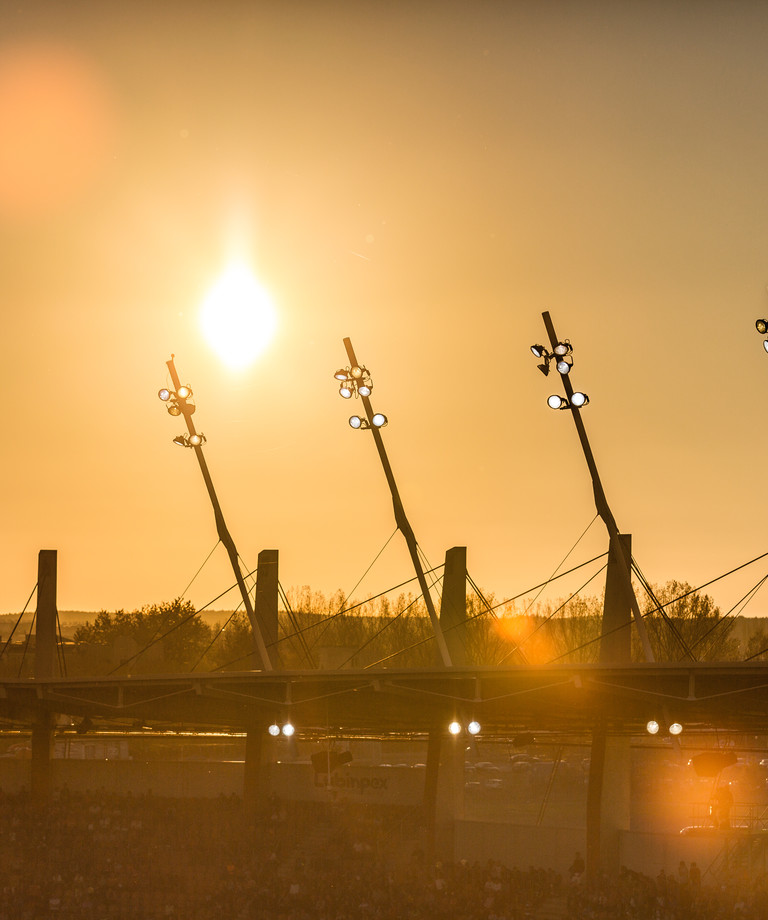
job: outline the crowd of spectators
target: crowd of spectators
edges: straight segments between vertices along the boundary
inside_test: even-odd
[[[415,836],[406,811],[386,813],[371,807],[270,802],[258,815],[248,815],[240,798],[186,799],[63,792],[41,807],[24,795],[0,795],[0,920],[39,920],[51,917],[72,920],[217,920],[379,920],[442,917],[452,920],[522,920],[557,889],[560,879],[556,872],[542,869],[509,870],[500,863],[443,863],[428,859],[418,847],[403,845]]]
[[[662,870],[655,879],[623,867],[616,877],[602,876],[588,883],[584,878],[573,878],[569,885],[566,916],[571,920],[766,920],[768,916],[768,891],[765,874],[760,873],[749,879],[739,872],[726,873],[703,883],[700,869],[694,861],[690,866],[681,861],[675,873]]]
[[[740,889],[730,884],[704,884],[695,865],[653,879],[622,868],[620,876],[588,882],[582,872],[561,875],[547,868],[510,868],[499,862],[441,862],[427,857],[416,842],[418,830],[408,812],[345,804],[285,803],[270,799],[259,812],[249,813],[240,798],[184,799],[62,791],[40,806],[24,794],[0,795],[0,920],[218,920],[534,920],[558,906],[562,917],[579,920],[764,920],[768,917],[768,894],[762,880]]]

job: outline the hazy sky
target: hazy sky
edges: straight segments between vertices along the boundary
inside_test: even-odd
[[[697,586],[768,550],[762,505],[768,445],[768,360],[753,322],[768,311],[768,6],[764,2],[397,2],[39,3],[4,4],[0,13],[0,279],[2,283],[2,497],[0,612],[21,610],[36,582],[38,549],[59,550],[59,609],[127,609],[181,595],[217,541],[213,517],[194,454],[171,443],[185,428],[156,398],[170,354],[197,397],[196,425],[207,435],[206,455],[231,532],[247,565],[265,548],[279,548],[283,586],[350,592],[394,530],[391,502],[370,433],[351,431],[332,373],[346,362],[345,335],[374,376],[373,407],[390,416],[383,437],[414,532],[433,566],[451,545],[467,545],[471,577],[501,599],[546,580],[595,515],[590,484],[570,414],[546,407],[561,382],[538,372],[528,346],[546,340],[540,313],[549,309],[559,335],[574,343],[573,385],[592,399],[583,415],[614,513],[649,581],[686,580]],[[218,360],[199,328],[198,307],[238,247],[277,306],[276,335],[257,363],[237,372]],[[361,598],[413,577],[404,542],[397,534],[355,594]],[[221,546],[188,592],[200,607],[233,583]],[[768,560],[710,589],[725,611],[768,571]],[[568,564],[605,551],[605,529],[596,521]],[[768,588],[746,610],[768,616]],[[237,604],[234,592],[214,606]]]

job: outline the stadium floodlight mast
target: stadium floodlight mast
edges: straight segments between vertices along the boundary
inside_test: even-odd
[[[370,374],[365,366],[358,362],[349,337],[343,339],[350,365],[346,368],[335,371],[334,378],[341,382],[339,392],[342,398],[360,398],[365,412],[364,416],[353,415],[349,419],[349,425],[356,430],[371,430],[392,497],[395,520],[405,539],[429,616],[443,666],[452,666],[450,654],[430,592],[418,552],[418,545],[412,528],[406,516],[380,431],[388,422],[387,416],[374,412],[370,401],[373,385]]]
[[[193,393],[190,385],[181,385],[174,361],[175,357],[172,353],[170,361],[166,362],[174,389],[163,387],[158,392],[159,399],[166,404],[168,413],[173,417],[183,416],[187,425],[188,433],[174,437],[173,444],[194,449],[213,508],[218,536],[227,551],[244,606],[252,627],[255,648],[263,670],[274,670],[258,619],[253,607],[240,567],[237,550],[233,539],[226,525],[221,508],[201,446],[206,442],[205,436],[196,430],[192,417],[196,408],[193,400]]]
[[[542,345],[531,345],[531,353],[545,362],[537,367],[547,376],[550,363],[555,361],[565,392],[565,397],[553,395],[548,398],[547,403],[553,409],[570,409],[591,477],[596,508],[606,527],[611,545],[616,546],[626,587],[626,592],[647,662],[655,661],[644,620],[631,585],[631,560],[621,539],[618,526],[608,504],[582,418],[579,410],[590,403],[586,393],[574,391],[570,378],[570,372],[573,366],[573,348],[569,340],[560,340],[557,336],[549,312],[544,312],[542,316],[550,342],[550,352]]]

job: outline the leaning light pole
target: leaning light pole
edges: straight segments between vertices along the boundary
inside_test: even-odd
[[[417,541],[404,509],[384,445],[380,429],[387,424],[387,416],[374,412],[370,400],[373,384],[367,368],[359,364],[349,338],[343,339],[350,364],[349,368],[337,370],[333,377],[340,381],[339,394],[346,399],[356,395],[360,397],[365,411],[365,417],[354,415],[349,418],[351,428],[371,430],[391,494],[396,524],[404,536],[429,616],[443,665],[448,667],[452,665],[451,657],[430,592],[424,571],[419,558]]]
[[[551,408],[562,410],[570,409],[591,478],[596,509],[608,532],[611,550],[615,551],[623,578],[627,601],[631,609],[646,660],[652,662],[654,657],[644,620],[635,596],[631,580],[631,555],[624,540],[621,539],[619,529],[606,497],[580,411],[589,401],[586,394],[574,390],[569,377],[570,370],[573,364],[571,343],[567,340],[558,340],[549,312],[544,312],[542,316],[550,340],[551,352],[539,344],[531,346],[532,354],[543,361],[538,367],[546,375],[554,362],[566,394],[565,398],[555,395],[549,397],[547,402]]]
[[[567,340],[559,340],[548,312],[544,312],[543,319],[550,342],[551,351],[540,345],[530,346],[534,356],[543,362],[537,366],[547,376],[553,363],[565,390],[565,397],[554,394],[546,400],[551,409],[571,411],[591,478],[596,509],[606,527],[609,537],[609,559],[602,624],[600,659],[605,664],[629,664],[631,651],[626,612],[631,610],[647,662],[653,662],[654,658],[646,628],[631,583],[631,554],[629,536],[621,534],[606,497],[580,412],[590,401],[585,393],[573,390],[569,376],[573,363],[571,343]],[[606,717],[598,713],[593,727],[586,809],[586,851],[588,876],[594,877],[606,860],[616,860],[618,833],[630,825],[629,750],[627,740],[611,735]]]
[[[175,444],[193,449],[198,461],[214,512],[216,527],[219,538],[226,549],[252,630],[257,653],[263,670],[273,670],[273,666],[263,635],[262,629],[250,598],[240,567],[237,550],[233,539],[226,525],[221,508],[202,449],[206,439],[204,435],[196,430],[192,417],[195,407],[191,386],[181,384],[172,355],[170,360],[166,362],[174,389],[161,388],[158,393],[159,398],[166,404],[168,413],[173,417],[184,416],[188,433],[177,436],[173,440]]]

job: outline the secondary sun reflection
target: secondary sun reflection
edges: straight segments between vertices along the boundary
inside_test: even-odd
[[[241,369],[249,366],[269,344],[275,333],[277,322],[276,313],[269,295],[257,281],[247,266],[240,262],[232,262],[206,295],[200,310],[200,322],[205,338],[222,360],[232,368]]]

